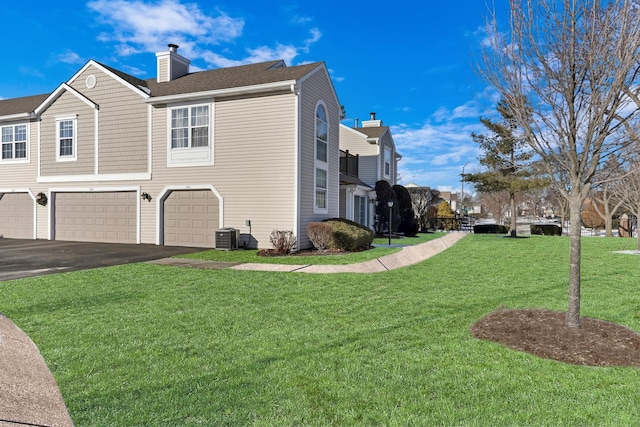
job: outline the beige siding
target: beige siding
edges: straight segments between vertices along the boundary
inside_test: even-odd
[[[162,82],[166,82],[169,81],[169,58],[167,57],[168,58],[159,59],[158,62],[158,81]]]
[[[33,228],[34,222],[33,208],[35,203],[31,196],[26,192],[20,193],[0,193],[0,237],[9,238],[30,239],[34,238]]]
[[[42,114],[40,126],[41,130],[40,146],[41,150],[41,176],[76,175],[87,175],[94,174],[95,170],[95,110],[77,97],[66,91]],[[57,144],[56,125],[56,116],[77,115],[76,155],[78,160],[72,161],[56,161]]]
[[[148,109],[141,95],[119,81],[104,73],[96,67],[89,67],[74,80],[72,87],[82,93],[93,102],[99,105],[98,128],[99,140],[98,161],[98,174],[115,174],[148,172]],[[92,88],[88,88],[85,83],[88,75],[94,75],[97,84]]]
[[[336,101],[330,80],[324,70],[320,70],[309,77],[301,84],[300,97],[300,144],[301,148],[300,157],[300,223],[297,231],[302,249],[312,246],[305,231],[308,223],[328,218],[334,218],[339,216],[339,122],[340,108]],[[315,111],[317,103],[322,100],[326,106],[329,126],[328,133],[328,199],[328,214],[314,214],[314,189],[315,123]]]
[[[396,185],[395,178],[395,160],[394,162],[395,155],[395,151],[393,141],[389,133],[390,132],[386,132],[381,139],[380,144],[379,169],[379,176],[383,179],[387,180],[392,185]],[[390,172],[389,177],[385,176],[384,171],[384,155],[385,149],[389,149],[391,154],[390,163]]]
[[[370,186],[375,188],[375,183],[383,177],[382,171],[383,161],[383,153],[378,144],[371,144],[367,142],[367,136],[350,128],[344,126],[340,126],[340,146],[341,150],[349,150],[351,154],[359,154],[359,179]]]
[[[155,211],[151,208],[166,186],[174,188],[212,186],[220,194],[224,208],[222,226],[239,229],[243,233],[248,233],[249,229],[245,224],[246,219],[252,221],[253,242],[264,248],[270,247],[269,236],[273,229],[293,230],[294,226],[295,126],[295,96],[289,92],[273,96],[215,101],[213,131],[214,165],[195,167],[167,167],[168,127],[167,108],[154,108],[153,113],[154,166],[153,181],[143,185],[142,190],[150,193],[154,198],[154,202],[142,204],[142,239],[144,243],[155,238]]]

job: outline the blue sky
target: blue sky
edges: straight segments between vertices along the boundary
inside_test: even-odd
[[[464,0],[456,2],[424,1],[340,1],[148,0],[97,0],[83,1],[59,0],[55,2],[38,0],[10,2],[4,6],[0,38],[3,42],[3,62],[0,68],[0,99],[52,92],[59,84],[67,80],[91,58],[141,78],[155,77],[155,52],[166,50],[168,42],[180,45],[180,53],[192,60],[192,70],[214,68],[283,58],[289,66],[323,60],[329,69],[339,98],[347,112],[344,123],[351,126],[355,118],[367,120],[371,111],[391,128],[398,150],[403,156],[400,166],[401,184],[414,183],[444,190],[459,191],[462,166],[469,163],[464,172],[477,170],[479,153],[470,136],[471,132],[484,132],[478,118],[493,115],[495,103],[491,91],[477,76],[473,68],[485,36],[482,30],[487,10],[485,0]],[[496,7],[506,10],[507,0],[495,0]]]

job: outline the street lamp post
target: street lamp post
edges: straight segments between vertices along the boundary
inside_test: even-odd
[[[387,203],[387,204],[389,208],[389,212],[388,231],[388,239],[389,247],[391,244],[391,236],[392,216],[392,210],[394,202],[391,198]]]

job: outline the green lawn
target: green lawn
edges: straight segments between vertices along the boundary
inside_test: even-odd
[[[602,426],[638,426],[640,422],[640,369],[573,366],[543,359],[472,338],[468,329],[475,320],[499,307],[566,310],[568,262],[568,238],[535,236],[525,239],[507,239],[493,235],[470,235],[439,255],[417,265],[385,273],[325,275],[189,269],[177,267],[139,264],[0,282],[0,310],[34,339],[55,375],[73,419],[77,426],[290,425],[337,425]],[[583,240],[583,315],[610,320],[640,331],[640,256],[614,254],[614,250],[634,248],[635,242],[628,239],[587,238]]]
[[[384,238],[378,238],[374,239],[373,244],[377,246],[372,249],[356,253],[323,255],[322,256],[298,254],[290,256],[275,256],[271,257],[259,256],[257,250],[241,250],[235,251],[213,250],[208,250],[191,254],[181,255],[182,258],[228,262],[257,263],[282,264],[293,265],[322,264],[342,265],[368,261],[374,259],[400,251],[401,247],[394,247],[400,245],[413,245],[423,243],[441,237],[445,234],[438,231],[438,233],[420,234],[416,237],[394,238],[391,241],[392,247],[388,246],[388,239]]]

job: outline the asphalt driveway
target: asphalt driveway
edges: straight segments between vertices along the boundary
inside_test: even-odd
[[[10,239],[0,238],[0,281],[9,280],[54,273],[87,269],[124,264],[149,261],[181,254],[191,253],[203,250],[203,248],[175,247],[168,246],[102,243]]]

